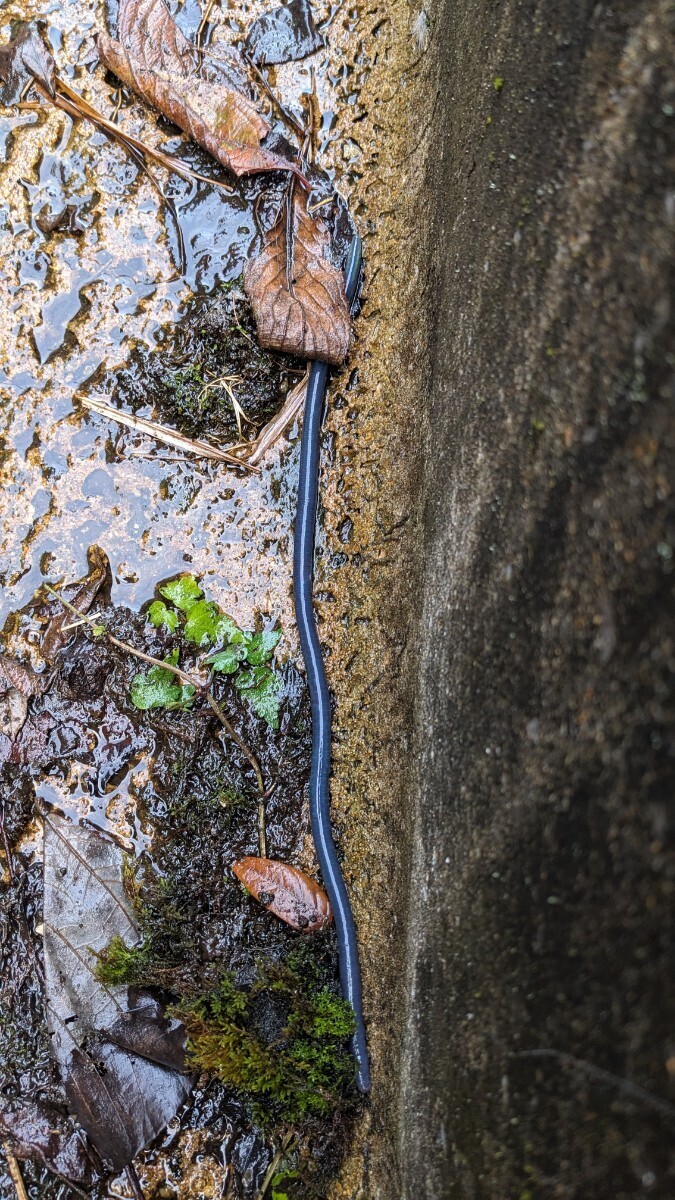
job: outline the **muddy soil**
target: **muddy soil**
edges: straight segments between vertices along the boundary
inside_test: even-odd
[[[294,979],[338,997],[337,952],[333,928],[303,936],[255,902],[240,886],[232,871],[233,862],[260,852],[259,795],[247,747],[256,755],[268,795],[264,801],[266,854],[317,875],[304,792],[308,773],[311,729],[307,691],[302,677],[290,661],[278,668],[280,711],[276,730],[259,717],[227,678],[212,683],[213,694],[235,733],[231,734],[199,700],[188,710],[139,710],[133,702],[133,686],[143,662],[108,641],[108,635],[160,660],[179,651],[184,669],[193,670],[197,651],[165,628],[153,629],[144,616],[109,606],[99,595],[95,620],[108,631],[103,639],[89,628],[63,634],[64,645],[45,674],[46,688],[30,700],[26,721],[11,747],[2,739],[6,760],[0,768],[0,823],[4,848],[2,984],[2,1019],[0,1023],[0,1083],[4,1111],[31,1104],[47,1105],[58,1130],[68,1106],[61,1079],[51,1056],[45,1016],[40,812],[55,810],[121,843],[127,852],[126,887],[136,909],[148,957],[144,977],[128,980],[156,988],[169,1002],[181,997],[188,1003],[218,986],[225,972],[239,989],[263,982],[251,1007],[251,1027],[264,1042],[279,1040],[289,1016],[289,992],[276,992],[271,983],[293,963]],[[345,1100],[318,1119],[275,1118],[273,1096],[266,1102],[267,1121],[258,1116],[251,1100],[205,1071],[196,1071],[193,1094],[159,1142],[138,1158],[137,1167],[146,1200],[177,1200],[197,1195],[244,1197],[257,1195],[281,1144],[290,1148],[278,1158],[279,1170],[296,1171],[307,1196],[325,1194],[338,1169],[359,1104],[350,1076],[351,1060],[344,1039]],[[78,1194],[50,1171],[29,1160],[22,1168],[30,1197],[68,1197]],[[25,633],[62,612],[57,600],[39,599],[12,622],[11,638],[15,647]],[[93,1198],[127,1193],[124,1179],[114,1180],[97,1166],[88,1190]],[[0,1195],[11,1198],[14,1186],[6,1176],[0,1182]]]

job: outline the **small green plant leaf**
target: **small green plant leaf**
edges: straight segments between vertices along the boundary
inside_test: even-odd
[[[101,637],[106,633],[106,629],[104,625],[100,624],[95,624],[91,627],[94,637]]]
[[[271,657],[282,636],[280,631],[269,630],[254,635],[248,644],[246,650],[246,659],[251,666],[264,665]]]
[[[219,635],[224,641],[238,644],[243,642],[247,642],[251,635],[244,633],[230,616],[221,612],[220,617]]]
[[[179,624],[179,616],[173,609],[169,609],[164,602],[159,600],[153,602],[150,606],[147,613],[147,618],[151,624],[157,628],[165,627],[171,632],[175,632]]]
[[[155,665],[146,673],[138,673],[132,681],[130,691],[131,702],[139,709],[145,711],[155,708],[175,709],[180,708],[188,708],[193,704],[196,688],[192,685],[183,683],[172,673]],[[172,662],[178,656],[176,651],[165,661]]]
[[[193,604],[188,613],[184,631],[185,639],[199,647],[213,645],[221,639],[222,616],[214,602],[201,599]]]
[[[159,589],[161,595],[167,599],[183,612],[188,613],[201,598],[203,594],[195,578],[190,575],[184,575],[170,582]]]
[[[299,1178],[299,1172],[294,1170],[291,1171],[283,1170],[273,1177],[271,1183],[271,1194],[272,1200],[290,1200],[289,1194],[286,1190],[280,1191],[282,1183],[284,1187],[287,1183]]]
[[[241,670],[234,680],[235,687],[243,693],[256,714],[266,721],[273,729],[277,729],[279,724],[280,698],[280,681],[273,671],[267,666],[255,666],[246,670]]]
[[[239,669],[240,665],[246,654],[246,649],[243,645],[231,644],[223,650],[218,652],[210,658],[206,660],[213,669],[224,674],[233,674]]]

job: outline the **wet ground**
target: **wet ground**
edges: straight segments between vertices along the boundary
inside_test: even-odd
[[[221,285],[236,281],[256,231],[253,209],[261,182],[239,183],[231,195],[175,177],[163,181],[180,223],[186,262],[182,273],[175,223],[147,176],[119,148],[88,126],[52,109],[5,111],[1,114],[3,167],[0,183],[3,324],[0,332],[1,362],[4,517],[1,538],[3,571],[2,614],[25,604],[44,575],[75,577],[83,571],[87,546],[97,541],[108,552],[113,566],[115,602],[138,604],[150,581],[186,566],[209,576],[244,620],[267,593],[276,611],[289,614],[288,510],[282,499],[293,484],[293,459],[281,469],[280,449],[267,458],[261,479],[217,471],[193,461],[183,462],[99,417],[85,415],[75,402],[77,392],[100,394],[110,386],[110,376],[157,347],[164,357],[174,323],[185,314],[191,295],[209,296],[217,307]],[[64,77],[105,113],[113,113],[119,93],[98,63],[93,38],[104,17],[102,4],[4,5],[0,37],[7,39],[13,19],[42,18]],[[311,89],[310,70],[315,70],[324,126],[318,137],[318,164],[334,173],[334,159],[345,174],[344,144],[335,152],[336,106],[345,107],[343,72],[333,67],[326,50],[308,60],[271,69],[280,92],[302,118],[298,95]],[[172,152],[185,142],[137,101],[124,96],[117,120],[129,131]],[[255,5],[241,5],[236,14],[215,12],[205,43],[215,52],[220,38],[240,38],[258,11]],[[69,205],[73,207],[77,231],[42,232]],[[194,36],[200,20],[199,6],[186,3],[179,12],[183,29]],[[166,413],[151,394],[135,396],[134,408],[143,415]],[[186,159],[215,174],[202,152],[186,148]],[[321,13],[326,30],[339,15],[331,10]],[[205,364],[205,382],[217,373]]]
[[[236,432],[226,396],[210,393],[201,424],[181,406],[174,379],[197,346],[205,383],[214,372],[213,339],[229,322],[232,296],[245,334],[251,331],[236,288],[241,266],[255,232],[252,213],[256,184],[239,184],[231,196],[174,178],[162,181],[179,217],[186,254],[186,272],[179,272],[180,249],[174,223],[148,179],[100,134],[54,110],[1,113],[4,165],[0,173],[3,324],[0,329],[3,438],[2,551],[2,619],[28,603],[42,580],[72,579],[85,570],[87,547],[98,543],[111,559],[113,604],[136,610],[148,599],[157,580],[187,569],[202,577],[209,593],[243,625],[279,621],[284,629],[284,653],[297,659],[290,595],[290,536],[297,456],[297,428],[265,457],[259,477],[183,457],[80,408],[77,395],[112,393],[112,400],[138,413],[230,441]],[[363,123],[369,114],[359,97],[381,52],[382,19],[340,5],[316,11],[330,46],[304,62],[271,69],[270,79],[299,117],[314,69],[322,116],[317,163],[353,202],[365,236],[372,232],[359,192],[368,153]],[[145,758],[150,751],[142,739],[92,788],[82,765],[32,776],[42,799],[124,835],[138,848],[148,850],[162,813],[145,808],[142,793],[150,786]],[[103,20],[102,6],[73,3],[64,5],[8,5],[3,10],[2,41],[14,18],[42,17],[63,76],[107,114],[121,97],[97,64],[92,33]],[[169,1187],[181,1195],[221,1195],[223,1163],[211,1177],[204,1135],[196,1131]],[[183,154],[203,170],[214,169],[136,101],[122,95],[119,121],[145,140]],[[23,833],[22,895],[8,897],[8,913],[34,923],[39,911],[39,824],[29,822]],[[256,374],[255,394],[241,395],[250,437],[289,388],[288,364],[270,363]],[[235,13],[214,11],[206,40],[240,36],[263,6],[243,5]],[[318,553],[334,572],[346,564],[357,514],[341,516],[339,536],[329,554],[321,544]],[[334,390],[335,410],[353,431],[358,375],[350,370]],[[312,868],[305,810],[292,818],[294,853]],[[211,1096],[193,1123],[225,1137]],[[183,30],[193,35],[201,18],[198,7],[187,2],[178,12]],[[348,501],[344,466],[334,475],[341,499],[331,498],[328,520]],[[304,742],[290,786],[298,803],[307,758]],[[242,376],[241,346],[238,363],[216,362],[214,370]],[[250,1165],[240,1162],[240,1174],[255,1191],[254,1146]],[[77,228],[50,228],[67,205]],[[334,430],[325,438],[325,464],[335,466]],[[22,818],[28,820],[30,795],[20,780]],[[286,668],[302,704],[302,688],[291,661]],[[19,825],[6,831],[13,846],[21,835]],[[194,375],[182,392],[194,402]],[[188,1180],[185,1162],[201,1164]],[[329,604],[334,593],[326,586],[320,596]]]
[[[3,1018],[0,1028],[2,1106],[46,1105],[58,1130],[67,1104],[46,1034],[43,977],[43,887],[39,825],[33,800],[120,841],[126,849],[146,945],[152,949],[149,982],[170,997],[194,998],[217,986],[225,970],[243,988],[296,960],[301,974],[311,971],[312,986],[337,990],[336,951],[333,930],[307,936],[292,930],[246,896],[230,870],[234,861],[259,852],[258,791],[248,757],[200,704],[192,711],[139,713],[130,699],[130,686],[141,664],[138,659],[81,629],[56,656],[56,670],[45,693],[32,699],[26,724],[17,736],[13,764],[2,765],[0,781],[5,864],[2,971]],[[290,1146],[278,1169],[298,1170],[307,1196],[324,1194],[343,1154],[356,1104],[353,1089],[347,1089],[343,1111],[280,1126],[270,1099],[267,1125],[253,1118],[246,1098],[207,1074],[197,1074],[193,1095],[157,1145],[138,1158],[137,1166],[147,1200],[258,1195],[279,1146]],[[265,802],[266,853],[317,874],[304,797],[310,739],[308,696],[302,678],[289,662],[281,672],[281,716],[276,732],[254,715],[242,694],[225,682],[213,690],[236,732],[256,754],[269,795]],[[103,599],[96,614],[111,636],[162,659],[181,640],[124,609],[108,607]],[[260,1036],[278,1037],[287,1017],[286,1002],[262,987],[251,1020],[264,1022]],[[77,1195],[51,1172],[30,1162],[21,1165],[30,1196],[49,1198]],[[87,1185],[91,1196],[127,1195],[127,1182],[102,1176]],[[13,644],[47,612],[42,601],[15,622]],[[12,1182],[2,1179],[2,1196],[13,1196]],[[181,648],[181,662],[189,671],[191,655]]]

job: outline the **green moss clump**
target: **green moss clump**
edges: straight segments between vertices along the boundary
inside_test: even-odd
[[[350,1005],[324,987],[317,991],[288,966],[267,969],[249,990],[238,988],[229,974],[223,976],[217,989],[176,1006],[174,1012],[184,1023],[188,1037],[188,1055],[195,1066],[216,1076],[224,1084],[242,1093],[251,1101],[256,1119],[262,1123],[296,1123],[310,1116],[324,1117],[331,1113],[345,1096],[353,1079],[354,1069],[347,1043],[355,1025]],[[270,1035],[259,1020],[260,1001],[280,1019],[280,1026]]]
[[[95,973],[98,980],[107,986],[124,985],[140,985],[146,981],[150,967],[150,956],[147,948],[143,945],[128,947],[119,934],[115,934],[106,948],[99,953]]]

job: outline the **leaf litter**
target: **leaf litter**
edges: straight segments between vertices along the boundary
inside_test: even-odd
[[[177,1021],[168,1019],[154,997],[102,984],[95,975],[98,954],[115,935],[131,946],[138,941],[138,932],[122,883],[122,853],[118,846],[95,831],[76,825],[56,815],[44,815],[44,951],[48,1021],[54,1054],[63,1076],[69,1107],[98,1151],[117,1171],[131,1163],[138,1152],[157,1136],[187,1098],[191,1084],[185,1071],[183,1038]]]
[[[105,597],[108,562],[99,549],[89,552],[90,576],[61,590],[97,613],[84,621],[57,622],[63,605],[54,589],[37,597],[25,619],[49,632],[53,665],[43,673],[3,656],[1,677],[25,687],[31,723],[50,721],[38,762],[21,769],[60,783],[65,812],[44,810],[44,877],[40,910],[42,938],[32,945],[37,993],[42,994],[40,961],[44,960],[46,1019],[64,1090],[44,1093],[44,1051],[39,1085],[26,1089],[26,1067],[0,1100],[0,1130],[24,1159],[28,1182],[39,1169],[86,1186],[137,1157],[178,1108],[186,1121],[218,1129],[213,1088],[217,1078],[234,1136],[256,1147],[250,1187],[259,1189],[280,1145],[273,1115],[294,1112],[299,1125],[294,1134],[307,1180],[324,1169],[315,1148],[345,1136],[349,1118],[351,1065],[345,1033],[323,1044],[319,1025],[312,1024],[311,1053],[326,1065],[299,1070],[297,1063],[308,1053],[305,1026],[297,1025],[297,1047],[284,1070],[284,1087],[298,1087],[298,1096],[266,1100],[267,1118],[254,1097],[268,1095],[253,1068],[279,1057],[269,1038],[288,1021],[292,995],[304,1013],[306,979],[278,988],[267,983],[268,971],[294,950],[293,937],[316,945],[307,962],[318,972],[325,1004],[337,1007],[334,934],[326,922],[325,895],[305,869],[287,870],[285,901],[276,875],[290,859],[307,864],[302,803],[307,774],[310,729],[307,693],[297,670],[275,662],[282,631],[264,626],[247,631],[205,596],[202,584],[188,573],[162,583],[142,616],[111,608]],[[181,661],[195,679],[202,671],[234,725],[235,742],[205,715],[203,688],[188,710],[168,704],[140,711],[132,696],[142,654],[153,662]],[[145,799],[135,797],[153,828],[152,854],[133,862],[122,851],[107,819],[111,783],[141,754],[149,759],[152,782]],[[258,752],[268,794],[265,804],[273,860],[267,867],[281,895],[255,909],[237,883],[233,863],[257,862],[256,779],[239,743],[245,739]],[[239,1039],[244,1000],[255,1054],[240,1076],[228,1047]],[[275,713],[257,714],[244,686],[262,677],[274,680]],[[80,802],[69,801],[67,784],[74,761],[89,781]],[[230,971],[236,981],[232,1010],[225,1010],[221,982]],[[57,1106],[49,1146],[44,1143],[43,1103]],[[20,852],[11,850],[16,888],[30,869]],[[326,1143],[326,1119],[344,1103],[348,1104]],[[180,997],[173,1017],[159,1001],[167,995]],[[9,798],[7,767],[0,769],[0,796]],[[188,1068],[183,1058],[183,1021],[188,1021]],[[272,1025],[259,1027],[262,995]],[[118,966],[102,968],[115,946]],[[200,986],[221,1001],[200,1000]],[[0,984],[4,1003],[11,971]],[[7,827],[14,843],[22,826]],[[261,900],[265,901],[263,873],[259,870]],[[0,1022],[0,1066],[4,1052]]]
[[[306,184],[299,166],[262,147],[261,143],[272,129],[249,96],[233,86],[230,72],[223,66],[218,79],[217,62],[212,59],[208,65],[179,29],[162,0],[120,0],[118,15],[118,39],[113,39],[104,30],[99,34],[98,45],[102,61],[122,82],[186,133],[224,166],[238,176],[267,171],[290,171]]]
[[[330,262],[330,235],[325,221],[309,213],[305,194],[292,188],[275,223],[264,238],[261,254],[247,263],[244,272],[244,286],[254,309],[259,339],[264,347],[323,361],[337,366],[342,364],[348,353],[351,337],[351,320],[342,271]]]

